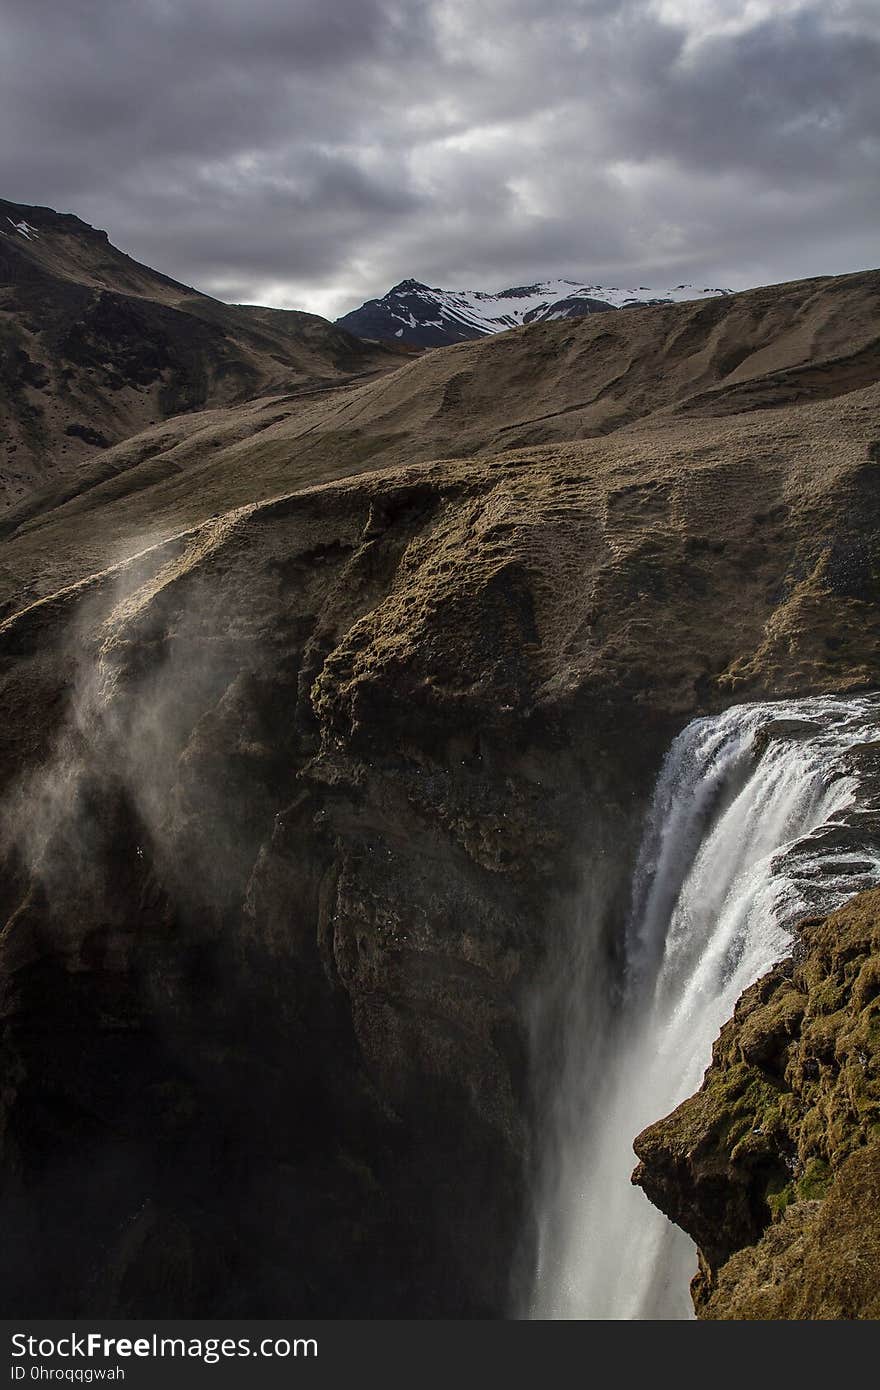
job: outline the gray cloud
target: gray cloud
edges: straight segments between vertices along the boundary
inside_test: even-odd
[[[870,0],[480,0],[117,0],[6,0],[0,22],[0,194],[78,212],[140,260],[219,295],[339,313],[409,274],[435,284],[495,287],[557,273],[614,283],[665,283],[687,278],[733,286],[858,268],[876,261],[875,230],[880,212],[880,20]]]

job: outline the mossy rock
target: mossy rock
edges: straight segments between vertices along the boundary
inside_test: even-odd
[[[634,1178],[652,1199],[699,1242],[702,1273],[694,1285],[698,1313],[708,1317],[869,1317],[880,1299],[880,1265],[875,1261],[872,1278],[839,1271],[840,1296],[832,1296],[819,1241],[829,1238],[829,1258],[861,1265],[880,1238],[880,1202],[865,1207],[857,1222],[851,1183],[866,1191],[880,1173],[880,890],[872,890],[805,928],[797,961],[783,962],[742,996],[732,1021],[722,1030],[701,1090],[637,1139],[636,1150],[642,1160]],[[812,1272],[805,1288],[795,1292],[795,1258]]]

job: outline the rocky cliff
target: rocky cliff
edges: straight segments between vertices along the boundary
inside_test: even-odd
[[[562,964],[585,889],[601,880],[613,920],[625,896],[641,814],[669,736],[695,713],[751,696],[871,688],[879,682],[877,388],[864,361],[876,276],[862,286],[832,282],[821,305],[775,309],[778,347],[768,370],[616,432],[392,467],[238,506],[249,456],[224,473],[227,508],[182,528],[177,504],[153,508],[151,543],[108,565],[95,502],[33,522],[10,541],[9,617],[0,629],[0,770],[4,799],[2,1136],[5,1304],[11,1312],[149,1314],[504,1315],[529,1275],[530,1169],[537,1135],[528,1028],[536,983]],[[517,372],[566,352],[597,331],[588,319],[513,334]],[[633,312],[632,319],[686,313],[690,353],[705,364],[722,334],[715,304]],[[494,391],[500,339],[468,346],[470,399]],[[803,318],[832,325],[824,365],[805,377]],[[835,305],[838,294],[865,302],[849,347]],[[369,431],[386,429],[372,389],[338,407],[373,411]],[[633,421],[649,374],[643,351],[631,366]],[[389,398],[399,402],[418,363],[388,379]],[[34,578],[38,556],[52,556],[55,587]],[[256,440],[251,493],[264,485]],[[749,314],[735,295],[724,311]]]
[[[635,1177],[650,1197],[691,1234],[700,1247],[701,1265],[692,1289],[699,1316],[715,1319],[876,1319],[880,1313],[877,1271],[880,1248],[880,891],[863,893],[830,917],[801,923],[795,954],[743,995],[732,1020],[722,1031],[701,1091],[639,1137],[635,1145],[641,1161]]]

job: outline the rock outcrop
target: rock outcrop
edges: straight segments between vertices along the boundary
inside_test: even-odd
[[[701,1250],[701,1266],[692,1290],[699,1316],[716,1319],[875,1319],[880,1311],[877,1265],[880,1242],[880,891],[862,893],[835,914],[801,924],[796,952],[742,996],[732,1021],[723,1028],[700,1092],[641,1135],[635,1145],[641,1161],[634,1177],[655,1203],[690,1233]]]

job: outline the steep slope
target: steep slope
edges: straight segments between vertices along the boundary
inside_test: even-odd
[[[652,448],[671,430],[680,449],[686,419],[698,449],[706,421],[746,411],[764,411],[852,392],[876,379],[880,352],[880,273],[865,273],[750,291],[724,298],[534,325],[418,357],[395,371],[361,385],[291,392],[232,408],[179,416],[106,451],[0,518],[4,547],[0,595],[7,612],[121,558],[132,550],[234,507],[334,478],[441,457],[483,457],[519,447],[543,454],[564,442],[595,439],[594,457],[604,457],[603,439],[630,440],[634,449]]]
[[[332,382],[395,365],[393,350],[365,346],[349,334],[313,315],[222,304],[143,266],[112,247],[105,235],[71,215],[0,201],[0,408],[4,425],[0,447],[0,491],[8,505],[62,470],[68,473],[112,443],[179,412],[315,382]]]
[[[683,283],[670,290],[656,291],[644,286],[629,288],[584,285],[564,278],[511,288],[495,293],[479,291],[449,291],[430,287],[411,279],[400,282],[380,299],[371,300],[337,320],[338,325],[361,337],[422,347],[444,346],[535,322],[576,317],[617,308],[695,300],[731,293],[721,289],[699,288]]]

